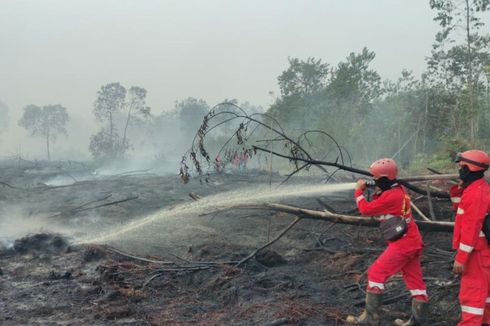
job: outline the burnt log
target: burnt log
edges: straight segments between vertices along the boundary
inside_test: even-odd
[[[327,211],[321,211],[310,209],[296,207],[287,205],[272,203],[261,203],[263,204],[245,205],[239,205],[228,208],[231,209],[249,209],[272,210],[291,214],[303,218],[323,220],[335,223],[365,226],[370,227],[375,227],[379,226],[380,222],[379,218],[374,217],[356,216],[334,213]],[[420,230],[438,232],[452,232],[454,226],[454,222],[444,221],[426,221],[414,220],[417,224]]]

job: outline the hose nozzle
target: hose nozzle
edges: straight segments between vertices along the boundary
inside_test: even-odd
[[[366,185],[368,188],[371,187],[375,187],[376,185],[375,180],[371,179],[370,180],[366,180]]]

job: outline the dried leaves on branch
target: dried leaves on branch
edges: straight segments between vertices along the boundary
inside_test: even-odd
[[[187,182],[191,175],[191,168],[201,178],[207,179],[210,171],[222,168],[238,159],[247,160],[257,157],[262,153],[267,161],[267,156],[273,155],[288,159],[295,169],[288,175],[287,179],[304,169],[308,169],[313,166],[330,176],[333,174],[324,167],[329,166],[366,175],[370,175],[368,172],[352,168],[348,152],[338,144],[336,140],[326,132],[319,130],[314,130],[303,132],[296,137],[292,137],[286,133],[277,120],[270,116],[262,113],[248,114],[239,106],[233,103],[224,102],[217,105],[204,117],[203,121],[194,138],[190,148],[181,161],[180,175],[183,181]],[[314,157],[326,157],[325,153],[330,157],[334,157],[333,162],[321,161]],[[322,148],[315,147],[317,143],[322,143]],[[323,147],[330,144],[332,148]],[[215,151],[208,149],[213,147]],[[233,132],[227,130],[232,128]]]
[[[201,180],[208,181],[210,171],[222,171],[229,163],[236,164],[236,160],[248,160],[254,158],[263,158],[267,161],[272,155],[289,161],[293,166],[292,170],[285,178],[285,182],[302,170],[307,170],[314,166],[326,174],[326,181],[330,179],[338,170],[342,170],[365,176],[372,176],[368,171],[352,167],[351,155],[336,139],[324,131],[320,130],[309,130],[301,133],[295,137],[290,136],[273,117],[262,113],[248,114],[238,105],[229,102],[225,102],[217,105],[206,115],[193,140],[190,148],[182,158],[179,175],[184,183],[188,182],[192,174],[199,176]],[[449,198],[448,193],[437,191],[428,191],[404,180],[398,180],[409,189],[425,196],[431,195],[435,198]],[[333,172],[327,168],[334,168]]]

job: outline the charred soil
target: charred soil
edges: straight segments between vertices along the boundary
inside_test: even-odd
[[[176,177],[139,174],[79,181],[69,186],[43,186],[47,180],[61,174],[55,170],[41,174],[19,168],[5,168],[2,180],[8,185],[0,186],[0,201],[3,224],[7,218],[15,222],[14,210],[25,222],[42,215],[44,224],[27,235],[21,232],[15,241],[4,235],[4,246],[0,252],[0,324],[5,325],[343,325],[347,313],[360,313],[363,307],[367,268],[385,247],[377,229],[303,219],[277,242],[258,253],[254,258],[237,267],[237,262],[274,237],[292,221],[294,217],[272,212],[242,211],[231,210],[199,217],[200,223],[227,237],[200,236],[198,228],[190,240],[171,239],[177,249],[149,238],[146,243],[153,249],[145,252],[130,246],[122,248],[110,243],[79,243],[75,239],[98,227],[108,228],[132,221],[135,217],[153,213],[193,200],[188,194],[192,192],[201,198],[233,189],[269,183],[268,174],[257,172],[215,175],[207,183],[194,180],[184,186]],[[458,318],[457,296],[459,281],[451,273],[452,256],[449,233],[428,233],[424,235],[425,247],[422,264],[431,299],[430,325],[455,325]],[[387,283],[382,325],[390,325],[394,319],[409,317],[410,297],[399,274]],[[351,192],[321,196],[321,201],[342,212],[355,208]],[[315,209],[324,209],[316,197],[304,198],[280,199],[283,203]],[[437,217],[451,218],[450,202],[434,202]],[[427,203],[422,200],[416,203],[423,211],[428,212]],[[134,197],[135,199],[100,207],[95,206]]]

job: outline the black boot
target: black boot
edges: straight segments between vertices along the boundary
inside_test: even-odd
[[[400,319],[395,320],[395,325],[400,326],[422,326],[426,325],[426,322],[428,310],[428,303],[424,301],[413,299],[412,301],[411,316],[408,321],[404,321]]]
[[[379,293],[367,292],[366,297],[366,307],[362,314],[358,316],[349,315],[346,320],[347,323],[353,325],[361,325],[378,326],[380,322],[380,313],[382,302],[382,294]]]

